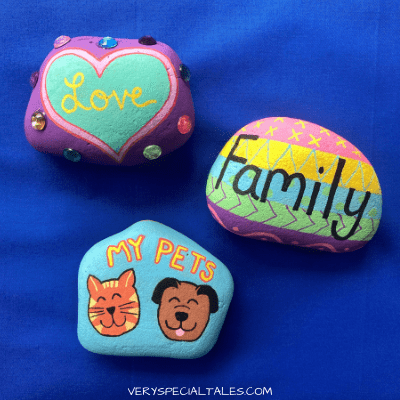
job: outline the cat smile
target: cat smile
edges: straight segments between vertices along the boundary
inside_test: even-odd
[[[122,324],[118,325],[114,320],[113,315],[112,318],[112,324],[109,326],[104,325],[101,319],[100,324],[105,328],[110,328],[114,325],[118,327],[122,327],[126,322],[126,317],[124,318],[124,322]]]

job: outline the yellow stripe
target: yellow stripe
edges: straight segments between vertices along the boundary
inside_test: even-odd
[[[249,140],[242,140],[235,152],[235,156],[247,158],[248,163],[267,170],[274,169],[284,169],[288,174],[292,174],[296,172],[302,173],[306,179],[327,183],[331,185],[336,169],[339,156],[318,150],[314,150],[300,146],[272,140],[264,139],[259,138],[257,141]],[[342,172],[340,186],[346,188],[353,188],[358,191],[364,192],[367,191],[377,194],[381,194],[381,190],[378,179],[372,165],[360,161],[340,156],[347,161]],[[227,158],[238,136],[234,136],[227,143],[219,154]],[[324,172],[319,175],[318,168],[324,166]]]
[[[129,280],[131,275],[133,274],[132,271],[129,273],[127,280],[126,278],[126,282],[125,287],[127,287],[128,283]]]
[[[90,275],[90,279],[94,286],[96,290],[97,292],[98,290],[98,289],[95,283],[95,282],[91,276]]]
[[[126,330],[128,331],[132,329],[135,325],[134,323],[127,321],[125,324]]]

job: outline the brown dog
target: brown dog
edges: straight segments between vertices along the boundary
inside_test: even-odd
[[[176,341],[195,341],[202,335],[209,321],[210,313],[214,313],[218,311],[218,297],[216,292],[211,286],[205,285],[198,286],[190,282],[180,281],[174,278],[165,278],[157,284],[152,297],[152,301],[159,305],[158,312],[158,323],[163,333],[168,339]]]

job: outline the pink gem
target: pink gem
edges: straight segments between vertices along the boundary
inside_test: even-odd
[[[62,35],[57,38],[56,39],[54,42],[54,48],[58,48],[64,45],[70,41],[72,39],[68,36],[66,36]]]
[[[181,134],[185,134],[189,132],[192,128],[192,123],[190,117],[186,115],[183,115],[179,120],[177,125],[178,129]]]
[[[239,231],[239,229],[240,228],[236,227],[231,228],[235,231]]]

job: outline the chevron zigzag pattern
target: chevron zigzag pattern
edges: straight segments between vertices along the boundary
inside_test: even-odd
[[[209,200],[220,207],[236,215],[252,221],[276,227],[304,233],[315,234],[321,236],[330,237],[332,221],[338,221],[338,233],[343,235],[342,231],[347,233],[355,223],[356,217],[339,214],[331,212],[328,218],[324,220],[322,211],[314,210],[311,215],[307,215],[305,210],[301,208],[295,211],[289,206],[276,202],[267,200],[264,204],[255,200],[249,195],[238,195],[229,184],[222,182],[217,190],[215,186],[217,179],[210,175],[207,182],[206,193]],[[371,239],[378,227],[379,221],[368,218],[362,218],[356,232],[348,239],[355,241],[367,241]]]

